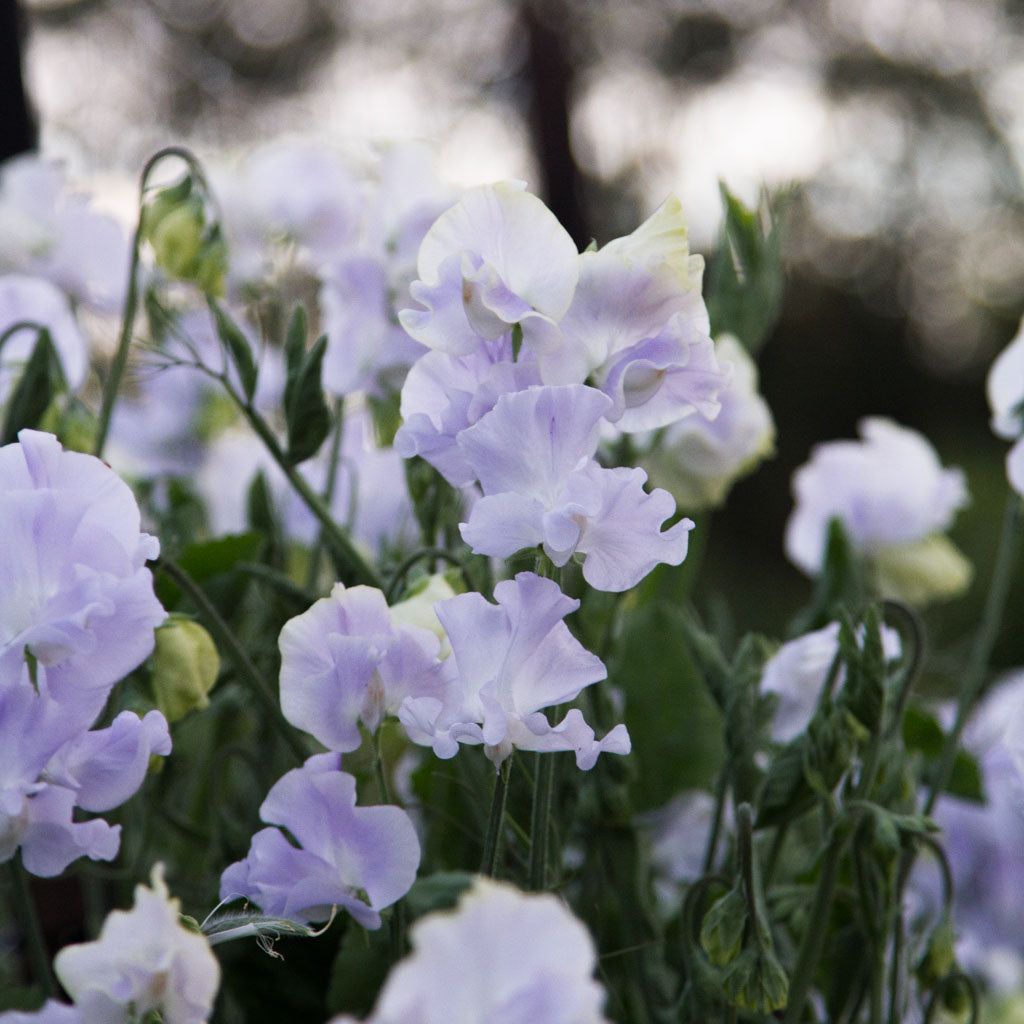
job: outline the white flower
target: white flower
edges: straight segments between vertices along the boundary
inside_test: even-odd
[[[134,908],[130,911],[113,911],[107,916],[97,941],[69,946],[60,951],[54,961],[55,972],[86,1022],[117,1024],[138,1021],[152,1011],[158,1011],[164,1024],[200,1024],[209,1018],[219,983],[219,965],[205,937],[184,927],[180,921],[180,902],[171,898],[163,879],[162,865],[156,865],[151,876],[152,887],[136,886]]]
[[[731,335],[724,335],[715,342],[716,356],[723,367],[732,366],[729,384],[717,395],[722,408],[714,419],[698,416],[687,416],[665,427],[654,448],[640,460],[650,474],[652,484],[669,490],[681,508],[691,511],[721,505],[733,483],[774,452],[775,427],[770,409],[758,390],[758,368],[744,347]]]
[[[525,894],[510,885],[479,878],[452,912],[429,914],[411,928],[412,953],[390,971],[369,1024],[607,1024],[601,1010],[605,994],[592,976],[596,963],[594,944],[587,931],[558,898],[550,894]]]
[[[943,468],[933,447],[922,435],[883,417],[864,418],[859,425],[862,441],[839,441],[816,445],[809,462],[796,471],[792,482],[797,504],[786,526],[785,552],[796,565],[812,576],[821,572],[829,521],[839,519],[855,552],[868,562],[875,574],[874,583],[883,595],[918,602],[937,597],[950,597],[964,589],[970,578],[970,564],[944,536],[957,510],[967,503],[968,495],[963,473],[957,468]],[[921,557],[921,545],[927,549],[927,557]]]

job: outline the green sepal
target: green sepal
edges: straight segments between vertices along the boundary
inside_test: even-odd
[[[760,1014],[769,1014],[784,1008],[787,1004],[789,980],[773,951],[752,946],[747,947],[731,964],[724,974],[722,981],[723,994],[728,1002],[743,1011]]]

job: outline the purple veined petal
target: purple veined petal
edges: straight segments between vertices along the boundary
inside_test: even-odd
[[[318,755],[282,777],[271,790],[260,809],[263,819],[288,829],[302,847],[293,848],[275,828],[259,832],[245,862],[231,866],[222,877],[221,894],[240,893],[260,903],[265,912],[307,921],[327,919],[334,904],[344,906],[366,927],[379,927],[379,910],[401,898],[414,882],[421,854],[414,826],[405,811],[393,806],[356,807],[355,778],[337,769],[337,755]]]
[[[363,587],[345,588],[338,583],[328,598],[320,599],[304,613],[288,621],[283,628],[278,642],[281,652],[280,697],[283,714],[293,725],[310,733],[331,749],[345,751],[357,749],[361,741],[358,722],[367,691],[390,640],[391,624],[383,594],[373,588]]]
[[[631,742],[625,724],[616,725],[602,740],[598,741],[592,728],[585,722],[581,710],[574,708],[568,711],[563,721],[553,726],[540,711],[509,723],[511,745],[519,749],[544,752],[553,751],[571,751],[575,754],[577,765],[581,770],[589,770],[594,766],[600,753],[605,752],[627,755],[631,752]]]
[[[137,666],[154,648],[154,630],[167,616],[153,593],[151,574],[144,564],[160,552],[157,539],[140,532],[139,509],[128,486],[99,459],[63,449],[55,437],[39,431],[20,431],[18,442],[0,449],[0,531],[6,539],[2,569],[6,587],[0,598],[0,650],[29,646],[46,667],[51,695],[64,702],[87,702],[94,718],[113,684]]]
[[[540,544],[545,536],[543,524],[546,512],[538,499],[511,492],[481,497],[474,505],[468,520],[459,527],[462,537],[475,553],[501,558],[508,558],[517,551]]]
[[[153,710],[141,719],[134,712],[126,711],[120,713],[109,727],[83,733],[59,751],[56,759],[60,768],[75,784],[77,806],[90,811],[106,811],[118,806],[131,797],[142,783],[147,771],[151,754],[168,755],[171,751],[171,741],[166,720],[159,711]]]
[[[509,491],[535,496],[550,507],[557,499],[567,477],[582,462],[592,457],[598,445],[601,419],[612,402],[595,389],[580,385],[563,387],[535,387],[502,396],[488,414],[458,436],[458,446],[479,479],[485,496]]]
[[[728,375],[718,364],[713,343],[707,334],[695,334],[681,316],[675,315],[657,336],[641,341],[613,357],[597,374],[601,389],[613,399],[614,405],[607,417],[623,431],[639,431],[665,426],[695,412],[709,419],[715,419],[721,406],[718,396],[728,382]]]
[[[72,862],[83,855],[95,860],[111,861],[117,854],[120,842],[120,825],[111,826],[100,818],[76,823],[72,817],[76,794],[68,788],[52,785],[45,787],[28,799],[26,806],[26,820],[20,839],[22,864],[29,873],[42,877],[52,877],[58,875]]]
[[[589,485],[598,489],[602,499],[601,510],[587,521],[577,551],[584,556],[583,577],[596,589],[619,592],[633,587],[658,564],[678,565],[684,560],[688,547],[688,533],[695,525],[691,519],[682,519],[667,530],[660,529],[665,520],[675,513],[675,501],[668,492],[657,488],[649,494],[643,490],[646,474],[642,469],[622,467],[608,470],[593,463],[579,472],[577,486]]]
[[[569,308],[578,278],[578,255],[575,244],[556,218],[540,199],[526,191],[523,182],[504,182],[468,189],[456,204],[440,216],[425,236],[420,249],[417,266],[419,277],[428,282],[436,281],[442,263],[454,253],[471,252],[483,263],[490,264],[507,287],[534,309],[557,320]]]
[[[418,280],[410,285],[410,296],[426,309],[404,309],[399,312],[399,322],[408,334],[418,342],[436,351],[454,355],[468,356],[479,349],[485,339],[495,337],[504,332],[481,334],[470,321],[465,298],[462,253],[454,253],[438,267],[438,280],[431,284]]]

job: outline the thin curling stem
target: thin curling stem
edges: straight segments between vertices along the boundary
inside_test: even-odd
[[[197,160],[188,150],[181,147],[171,146],[157,151],[145,164],[140,179],[139,218],[133,236],[127,290],[118,344],[104,388],[93,451],[96,457],[102,458],[114,408],[127,363],[138,306],[138,272],[143,224],[143,203],[149,178],[156,165],[168,157],[176,157],[184,161],[205,190],[206,184]]]

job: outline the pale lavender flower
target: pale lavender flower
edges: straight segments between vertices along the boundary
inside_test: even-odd
[[[979,973],[999,991],[1016,990],[1024,979],[1024,927],[1019,910],[1019,899],[1024,881],[1024,731],[1024,675],[1017,670],[997,683],[979,705],[964,731],[964,746],[979,759],[986,802],[978,803],[943,794],[932,815],[942,831],[942,840],[954,879],[954,917],[958,929],[957,954],[962,967]],[[910,884],[920,903],[934,905],[937,899],[938,874],[925,863],[916,868]]]
[[[140,511],[128,486],[98,458],[63,449],[53,435],[24,430],[16,443],[0,448],[0,531],[5,539],[0,559],[4,586],[0,594],[0,654],[28,651],[44,667],[50,692],[58,701],[83,705],[83,714],[91,721],[103,705],[111,687],[144,660],[154,647],[154,630],[167,616],[153,593],[152,576],[145,563],[160,553],[157,539],[140,531]]]
[[[786,744],[806,729],[814,713],[830,669],[839,652],[839,622],[833,622],[822,628],[785,643],[764,665],[760,682],[761,692],[775,694],[779,700],[772,724],[771,733],[773,740]],[[901,647],[899,633],[890,627],[883,625],[881,631],[883,654],[890,660],[900,657]],[[845,678],[845,669],[840,665],[835,681],[836,690],[841,686]]]
[[[485,341],[497,339],[517,323],[522,329],[524,344],[535,351],[549,351],[560,343],[557,322],[569,307],[579,275],[577,250],[570,236],[543,202],[526,191],[523,182],[506,182],[469,189],[457,204],[441,215],[427,233],[420,248],[417,265],[420,280],[411,285],[411,296],[426,309],[401,311],[400,321],[412,337],[429,347],[456,355],[468,355]]]
[[[20,274],[0,275],[0,335],[20,322],[30,322],[47,328],[59,359],[64,378],[70,391],[77,391],[84,382],[88,366],[89,348],[76,320],[66,295],[47,279]],[[0,349],[0,404],[4,401],[37,342],[38,332],[26,327],[12,333]]]
[[[640,469],[604,469],[593,460],[600,438],[600,424],[611,403],[603,393],[580,384],[561,387],[536,387],[500,397],[492,411],[458,435],[457,446],[480,483],[484,495],[473,508],[461,534],[476,552],[504,558],[523,548],[540,545],[556,565],[564,565],[574,553],[583,556],[583,577],[597,589],[616,591],[630,589],[658,563],[679,564],[685,557],[692,520],[683,520],[662,533],[662,523],[675,512],[675,503],[667,491],[644,492],[646,473]]]
[[[1015,440],[1024,434],[1024,321],[1017,334],[993,361],[986,379],[986,392],[992,415],[991,428],[996,435],[1007,440]]]
[[[518,360],[513,361],[511,337],[506,334],[491,342],[485,342],[467,355],[450,355],[444,352],[428,352],[413,365],[402,388],[401,413],[404,421],[395,437],[395,449],[405,458],[419,455],[431,464],[456,488],[470,484],[476,479],[474,470],[457,444],[458,435],[491,410],[500,396],[540,384],[539,368],[533,352],[522,351]]]
[[[718,395],[721,408],[713,420],[700,415],[686,416],[668,425],[656,435],[653,445],[640,457],[641,464],[648,470],[652,483],[668,490],[682,508],[691,511],[722,505],[734,482],[773,453],[775,428],[770,409],[758,390],[757,367],[742,345],[731,335],[724,335],[715,342],[716,354],[720,364],[731,368],[729,383]]]
[[[273,786],[259,811],[263,820],[286,829],[299,845],[293,845],[278,828],[265,828],[254,836],[246,859],[229,866],[222,874],[220,894],[223,900],[245,897],[260,907],[266,915],[285,917],[305,923],[328,920],[336,906],[346,909],[363,927],[376,928],[381,924],[380,910],[399,900],[411,887],[419,865],[420,847],[412,821],[402,809],[391,805],[356,807],[356,779],[340,770],[340,754],[329,753],[311,756],[302,767],[288,772]]]
[[[0,862],[9,859],[20,849],[22,862],[30,873],[40,876],[56,876],[81,855],[96,860],[112,860],[119,848],[120,826],[111,826],[101,819],[79,820],[75,808],[96,812],[110,810],[127,800],[142,784],[152,754],[168,755],[171,745],[167,724],[161,712],[152,711],[141,720],[134,712],[122,712],[108,728],[88,731],[91,720],[83,720],[80,704],[59,702],[49,695],[45,666],[37,666],[33,685],[25,663],[10,655],[0,660]]]
[[[626,726],[619,724],[599,742],[578,709],[571,709],[560,723],[552,726],[542,709],[574,700],[584,687],[606,677],[605,665],[573,637],[563,619],[580,604],[564,595],[555,583],[531,573],[519,573],[514,580],[501,581],[494,590],[496,605],[477,593],[462,594],[436,605],[436,611],[450,641],[458,678],[448,699],[406,698],[398,714],[413,742],[432,745],[439,757],[453,757],[459,742],[485,745],[486,754],[497,766],[516,748],[535,751],[573,750],[580,769],[591,769],[602,750],[625,755],[631,748]]]
[[[1024,495],[1024,322],[1009,346],[1003,350],[992,364],[987,377],[987,395],[992,414],[991,428],[999,437],[1016,442],[1007,457],[1006,463],[1008,479],[1012,488],[1019,494]]]
[[[6,162],[0,172],[0,272],[18,272],[46,278],[75,300],[105,312],[116,312],[122,304],[128,273],[129,253],[125,231],[113,218],[94,209],[88,197],[71,189],[59,164],[27,154]]]
[[[606,996],[593,976],[596,965],[595,946],[584,926],[555,895],[524,893],[509,884],[478,878],[454,911],[430,914],[419,920],[410,930],[412,952],[391,970],[367,1024],[452,1024],[456,1022],[484,1022],[502,1024],[607,1024],[602,1009]],[[352,1018],[337,1018],[332,1024],[343,1024]]]
[[[151,887],[136,886],[133,910],[110,912],[96,941],[64,947],[54,960],[54,971],[86,1023],[131,1024],[155,1012],[165,1024],[201,1024],[209,1019],[220,979],[219,965],[205,937],[184,927],[180,920],[180,902],[171,897],[163,878],[161,864],[153,868]]]
[[[308,732],[330,749],[346,753],[361,745],[360,722],[373,733],[387,713],[396,714],[404,698],[412,696],[442,699],[449,685],[446,665],[437,660],[441,642],[435,633],[413,625],[393,624],[383,593],[365,585],[347,589],[339,582],[328,597],[319,600],[305,612],[285,623],[278,640],[281,652],[280,697],[284,716],[295,726]]]
[[[943,469],[934,449],[923,436],[888,419],[875,417],[862,420],[859,427],[863,440],[830,442],[816,446],[809,462],[795,472],[792,482],[797,504],[786,526],[785,545],[788,557],[812,577],[821,571],[828,525],[833,517],[840,520],[856,553],[868,560],[881,593],[916,603],[959,593],[970,580],[970,565],[942,533],[949,528],[957,511],[969,501],[963,473],[957,468]]]

